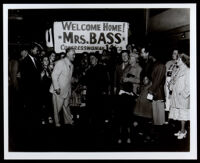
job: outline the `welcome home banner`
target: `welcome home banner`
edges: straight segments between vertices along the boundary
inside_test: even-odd
[[[108,47],[112,45],[117,47],[117,48],[121,50],[125,50],[128,43],[128,32],[129,24],[125,22],[108,22],[88,21],[63,21],[59,22],[54,22],[53,28],[54,36],[54,48],[56,53],[64,52],[66,48],[71,47],[75,48],[77,53],[88,52],[101,51],[108,48]]]

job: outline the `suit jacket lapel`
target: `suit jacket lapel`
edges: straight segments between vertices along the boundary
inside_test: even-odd
[[[37,62],[33,57],[34,61],[33,61],[31,57],[29,55],[29,59],[33,66],[33,67],[37,69]],[[35,63],[33,62],[35,61]]]

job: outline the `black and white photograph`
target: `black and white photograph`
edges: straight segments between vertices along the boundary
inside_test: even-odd
[[[23,159],[64,159],[69,160],[94,159],[103,160],[108,159],[112,160],[129,159],[197,159],[197,108],[196,37],[196,3],[190,3],[130,4],[123,3],[119,4],[99,4],[3,4],[3,64],[4,70],[3,74],[4,96],[4,159],[8,160]]]

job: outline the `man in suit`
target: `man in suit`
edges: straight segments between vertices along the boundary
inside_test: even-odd
[[[149,46],[145,46],[145,45],[141,47],[140,54],[139,63],[142,68],[141,77],[141,81],[146,77],[151,80],[151,75],[154,63],[153,58],[151,54],[152,51]]]
[[[41,71],[40,65],[36,58],[39,53],[39,49],[38,46],[33,44],[30,48],[30,52],[28,54],[21,62],[20,68],[21,72],[22,88],[23,95],[24,99],[24,103],[28,116],[26,116],[28,121],[29,120],[35,127],[36,123],[39,124],[40,114],[40,99],[41,101],[39,90],[40,92],[40,69]]]
[[[165,79],[166,68],[164,64],[160,61],[158,56],[155,56],[154,61],[154,63],[151,75],[152,80],[152,84],[150,88],[149,89],[149,93],[152,93],[153,95],[153,100],[152,104],[153,110],[153,117],[154,125],[163,125],[165,121],[164,101],[165,99],[164,89]]]
[[[59,114],[63,108],[64,124],[73,124],[73,117],[70,111],[69,103],[71,94],[71,85],[73,69],[73,65],[72,62],[74,61],[75,57],[75,50],[70,48],[68,49],[66,49],[66,57],[56,62],[54,69],[52,73],[52,84],[50,88],[50,91],[52,94],[54,109],[54,118],[56,127],[61,127]]]

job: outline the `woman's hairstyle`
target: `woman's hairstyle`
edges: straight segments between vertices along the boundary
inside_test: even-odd
[[[184,64],[189,67],[190,67],[190,57],[183,52],[179,54],[179,56]]]
[[[57,54],[53,51],[55,50],[50,50],[52,51],[49,51],[44,55],[50,57],[52,53],[53,53]]]
[[[49,57],[46,53],[43,57],[42,55],[42,61],[44,58],[48,58],[49,61]]]
[[[43,62],[45,57],[46,58],[47,58],[49,62],[50,63],[48,55],[43,55],[45,56],[42,56],[41,62],[42,66],[44,66]]]

